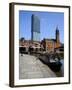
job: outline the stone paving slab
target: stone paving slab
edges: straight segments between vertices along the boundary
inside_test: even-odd
[[[46,65],[44,64],[38,59],[34,56],[24,54],[23,56],[19,55],[19,79],[27,79],[40,78],[45,78],[52,77],[56,77],[55,73]]]

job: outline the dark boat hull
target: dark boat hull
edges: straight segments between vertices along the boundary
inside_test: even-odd
[[[49,62],[49,60],[47,59],[42,58],[44,57],[39,57],[40,61],[41,61],[45,64],[49,66],[51,69],[52,70],[56,72],[60,71],[61,69],[62,63],[59,61],[53,62]]]
[[[56,72],[61,70],[62,63],[59,61],[55,62],[48,63],[48,65],[52,70]]]

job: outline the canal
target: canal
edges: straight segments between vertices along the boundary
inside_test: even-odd
[[[61,59],[60,61],[62,64],[60,71],[56,72],[55,72],[58,78],[59,77],[63,77],[64,75],[64,59]]]

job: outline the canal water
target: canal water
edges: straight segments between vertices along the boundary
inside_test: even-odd
[[[57,77],[63,77],[64,75],[64,59],[61,59],[60,61],[62,64],[60,71],[56,72]]]

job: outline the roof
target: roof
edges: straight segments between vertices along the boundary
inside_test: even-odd
[[[56,39],[45,39],[47,38],[43,39],[44,40],[52,41],[56,42]]]

